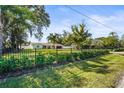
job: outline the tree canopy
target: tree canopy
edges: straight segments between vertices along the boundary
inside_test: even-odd
[[[42,31],[48,27],[49,27],[50,23],[50,18],[48,14],[47,12],[46,14],[45,7],[43,6],[38,6],[33,5],[29,6],[0,6],[1,11],[1,15],[2,19],[1,21],[3,26],[2,31],[4,34],[4,42],[5,40],[4,44],[9,43],[11,43],[8,45],[12,45],[8,47],[17,48],[23,43],[27,40],[28,33],[30,33],[31,37],[33,35],[39,40],[41,40],[43,33]]]
[[[87,26],[83,23],[82,24],[76,25],[72,25],[71,29],[72,30],[68,32],[64,30],[62,34],[54,33],[50,33],[50,34],[47,38],[49,42],[54,43],[59,43],[64,45],[67,46],[75,45],[77,48],[78,49],[82,50],[83,49],[95,48],[100,49],[112,49],[122,47],[124,47],[124,36],[123,34],[120,40],[119,37],[116,32],[111,32],[107,35],[109,36],[104,37],[100,37],[94,38],[91,37],[92,34],[88,32]]]

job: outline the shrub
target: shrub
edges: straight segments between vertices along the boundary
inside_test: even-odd
[[[7,65],[6,68],[8,68],[8,71],[15,70],[19,67],[18,66],[17,63],[21,63],[17,61],[20,61],[15,58],[13,57],[15,56],[11,56],[10,58],[5,61],[6,65]]]
[[[43,65],[45,62],[45,56],[44,55],[39,53],[36,57],[35,62],[36,65]]]
[[[0,62],[0,74],[4,73],[2,72],[7,72],[6,61],[5,63],[3,59],[1,59]]]
[[[73,54],[66,53],[65,55],[66,57],[66,61],[69,62],[75,61],[74,57],[72,56]]]
[[[48,64],[48,65],[53,63],[56,59],[57,58],[53,55],[49,55],[49,54],[45,56],[45,63]]]
[[[114,49],[115,52],[119,52],[124,51],[124,48],[120,48],[118,49]]]
[[[61,53],[62,54],[58,54],[58,58],[56,55],[57,61],[58,63],[62,63],[67,61],[67,54]]]
[[[22,55],[24,56],[20,57],[22,58],[18,60],[20,61],[16,62],[18,64],[16,64],[18,68],[22,69],[22,68],[26,69],[31,67],[35,65],[34,61],[33,61],[27,56]]]
[[[78,53],[72,53],[73,60],[75,61],[79,61],[81,58],[80,57],[81,53],[80,52]]]
[[[40,53],[33,58],[31,58],[28,56],[23,55],[19,58],[12,56],[11,57],[6,59],[5,61],[4,58],[0,58],[0,74],[5,73],[12,71],[16,71],[18,69],[27,69],[31,67],[38,66],[44,66],[44,64],[50,65],[54,62],[57,61],[59,63],[70,62],[74,61],[83,60],[89,58],[95,57],[101,55],[103,55],[109,53],[109,51],[107,50],[90,50],[88,51],[87,49],[87,51],[68,53],[58,53],[56,56],[56,53],[43,55],[44,54],[40,54]]]

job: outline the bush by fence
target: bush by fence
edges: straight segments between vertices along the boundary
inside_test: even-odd
[[[29,69],[33,67],[42,67],[47,65],[56,64],[61,64],[67,62],[77,61],[82,60],[89,58],[95,57],[101,55],[103,55],[109,53],[109,51],[107,50],[90,50],[88,51],[89,50],[81,52],[77,52],[69,53],[70,52],[64,53],[57,53],[47,54],[39,53],[32,56],[24,55],[23,54],[19,57],[15,56],[16,55],[11,55],[11,57],[1,57],[0,60],[0,74],[8,73],[9,72],[19,70],[25,69]]]
[[[124,48],[117,48],[119,49],[114,49],[115,52],[119,52],[124,51]]]

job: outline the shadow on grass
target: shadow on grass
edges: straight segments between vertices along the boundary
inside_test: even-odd
[[[26,77],[22,78],[15,82],[11,82],[12,84],[10,85],[9,83],[10,86],[7,85],[3,87],[17,87],[24,88],[22,87],[32,88],[36,88],[40,87],[47,88],[62,88],[77,87],[83,87],[86,83],[87,79],[83,77],[71,72],[72,71],[68,71],[65,73],[70,75],[68,76],[70,77],[66,76],[65,77],[55,70],[53,69],[48,69],[50,70],[46,71],[47,73],[42,74],[40,73],[28,75]]]
[[[47,73],[47,76],[46,75],[43,77],[42,78],[44,79],[41,85],[41,86],[47,88],[45,87],[50,88],[62,88],[77,87],[83,87],[85,84],[87,80],[85,77],[80,76],[75,73],[74,73],[71,71],[66,71],[65,74],[59,74],[61,73],[56,71],[52,69],[48,72],[50,73]],[[49,77],[47,78],[44,77]],[[68,76],[69,74],[69,78]]]
[[[110,60],[108,60],[101,58],[96,58],[98,59],[94,59],[82,62],[79,64],[74,64],[74,66],[75,66],[81,70],[85,71],[86,72],[94,72],[102,74],[106,74],[110,72],[109,68],[108,70],[109,66],[105,64],[105,63],[109,61]],[[91,62],[90,63],[90,61],[91,61]]]
[[[100,57],[97,58],[96,58],[89,60],[77,63],[76,62],[74,63],[65,65],[61,68],[59,68],[60,70],[53,69],[52,67],[46,70],[43,70],[41,73],[40,69],[38,72],[26,75],[26,76],[19,77],[15,79],[9,80],[4,83],[4,82],[0,84],[0,87],[9,87],[7,88],[12,87],[10,88],[15,87],[22,88],[24,87],[29,88],[27,87],[34,88],[42,87],[45,88],[63,88],[67,87],[65,88],[72,87],[82,87],[86,85],[87,83],[87,78],[86,78],[81,75],[79,75],[79,74],[72,71],[71,71],[71,67],[76,67],[83,71],[88,72],[93,72],[102,74],[106,74],[111,72],[108,68],[110,67],[104,63],[109,62],[109,60],[104,59]],[[70,69],[69,70],[64,68],[69,67],[70,67]],[[63,69],[66,69],[64,71]],[[62,73],[62,69],[63,71]]]
[[[90,60],[88,61],[92,61],[96,63],[103,64],[105,64],[102,62],[108,62],[109,60],[102,58],[98,57],[100,58],[92,59],[94,60]]]

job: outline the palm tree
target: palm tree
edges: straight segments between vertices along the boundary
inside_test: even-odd
[[[115,32],[111,32],[110,31],[109,36],[117,36],[117,33]]]
[[[110,32],[109,35],[109,37],[113,37],[117,39],[118,39],[118,36],[116,32]]]
[[[50,33],[50,34],[47,38],[48,42],[53,43],[54,44],[54,48],[56,48],[55,44],[60,42],[60,35],[56,33]]]
[[[116,48],[119,47],[119,38],[116,32],[110,32],[108,38],[110,40],[111,46],[112,48]]]
[[[64,30],[62,36],[62,44],[68,46],[72,45],[71,34],[68,32]]]
[[[80,49],[82,52],[82,46],[84,42],[87,38],[91,36],[91,34],[87,32],[89,31],[86,29],[86,25],[83,23],[79,25],[79,27],[75,25],[73,25],[71,29],[72,29],[72,32],[71,37],[73,41],[73,44],[74,42],[77,46],[79,50]]]

